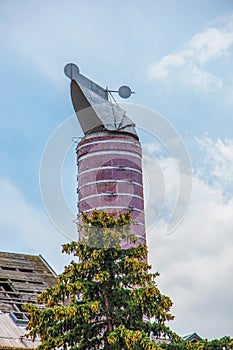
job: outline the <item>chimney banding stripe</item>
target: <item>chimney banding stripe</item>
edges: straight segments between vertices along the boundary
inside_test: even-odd
[[[103,193],[95,194],[83,197],[80,200],[79,198],[79,202],[92,198],[104,196],[109,196],[112,194],[107,192],[105,193]],[[118,196],[116,195],[123,196],[128,196],[137,198],[143,201],[143,197],[142,196],[134,195],[136,194],[124,193],[119,193],[115,192],[113,193],[117,193],[112,195],[114,196]]]
[[[96,171],[108,169],[115,169],[120,171],[120,170],[124,171],[122,170],[130,170],[140,173],[138,174],[142,174],[142,171],[138,169],[130,167],[121,167],[124,169],[120,169],[120,167],[118,166],[100,166],[102,167],[88,169],[86,170],[81,171],[77,176],[79,177],[80,176],[83,174],[93,171]]]
[[[122,143],[130,144],[137,147],[141,149],[140,145],[138,143],[130,141],[122,140],[114,140],[114,143],[120,143],[124,144]],[[82,148],[93,144],[96,145],[96,141],[93,141],[88,143],[82,144],[81,145],[77,147],[77,151],[78,151]],[[111,145],[113,141],[111,140],[101,140],[97,143],[101,144],[104,143],[111,143]]]
[[[134,181],[130,182],[129,180],[117,180],[105,179],[107,180],[102,180],[86,183],[79,187],[78,186],[78,190],[81,190],[83,187],[97,184],[103,183],[107,183],[109,182],[118,184],[116,183],[125,183],[129,185],[135,185],[140,187],[143,188],[143,185],[139,183],[133,182]]]
[[[95,156],[99,156],[98,155],[102,156],[106,154],[106,155],[111,154],[115,154],[117,157],[120,153],[120,155],[126,155],[132,157],[138,158],[141,159],[141,156],[138,154],[134,152],[130,152],[118,150],[98,150],[100,151],[92,152],[87,154],[81,155],[79,156],[78,163],[79,164],[81,160]]]

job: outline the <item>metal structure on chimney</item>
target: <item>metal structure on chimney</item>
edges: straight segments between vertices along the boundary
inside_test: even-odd
[[[145,227],[142,168],[142,158],[141,145],[133,121],[127,116],[125,111],[114,101],[110,101],[111,92],[118,92],[122,98],[128,98],[132,92],[130,88],[126,86],[122,86],[116,91],[105,89],[81,74],[79,69],[74,63],[68,63],[64,69],[65,73],[71,80],[71,98],[76,115],[84,133],[84,137],[80,141],[77,146],[78,182],[78,217],[80,218],[81,212],[91,213],[95,209],[112,213],[125,212],[130,210],[134,220],[131,230],[138,238],[138,243],[145,243],[146,238]],[[127,248],[127,242],[122,242],[121,246]]]

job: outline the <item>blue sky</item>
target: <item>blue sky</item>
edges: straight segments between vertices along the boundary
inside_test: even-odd
[[[0,71],[1,80],[0,89],[1,107],[0,111],[1,169],[0,185],[1,207],[0,219],[1,235],[1,250],[37,254],[41,253],[59,273],[68,259],[59,253],[61,244],[68,240],[52,224],[45,212],[40,195],[39,172],[43,150],[55,129],[73,114],[69,93],[69,82],[62,72],[66,62],[75,62],[81,68],[81,72],[100,84],[116,90],[125,83],[137,93],[128,101],[157,111],[172,123],[183,139],[190,154],[194,168],[192,201],[185,219],[173,235],[165,235],[166,216],[162,216],[148,239],[153,268],[160,271],[159,287],[173,299],[176,319],[170,326],[181,334],[197,331],[202,337],[219,337],[226,334],[233,336],[231,300],[233,260],[233,218],[232,180],[233,168],[233,114],[233,4],[231,0],[186,1],[182,0],[148,1],[125,1],[120,4],[112,1],[39,1],[0,0],[0,38],[1,42]],[[75,216],[76,186],[76,159],[73,145],[64,162],[62,185],[68,202]],[[160,157],[159,163],[165,178],[167,195],[172,198],[177,189],[174,173],[168,156]],[[155,201],[160,196],[160,189],[156,182],[156,165],[151,162],[150,169],[155,175],[150,184],[150,192]],[[153,208],[148,208],[149,217],[154,217]],[[153,141],[143,138],[143,142],[153,145]],[[168,200],[167,207],[173,202]],[[75,128],[73,136],[78,132]]]

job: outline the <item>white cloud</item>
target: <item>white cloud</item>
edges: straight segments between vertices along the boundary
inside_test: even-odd
[[[165,56],[158,62],[152,65],[149,70],[149,77],[152,79],[167,80],[173,77],[179,78],[183,83],[192,85],[195,89],[206,90],[210,90],[210,91],[218,89],[222,86],[223,82],[222,78],[209,71],[207,64],[212,60],[227,54],[233,46],[233,15],[230,16],[226,16],[224,22],[223,20],[219,23],[203,32],[197,33],[186,43],[182,49]]]
[[[214,58],[222,55],[226,53],[228,49],[232,46],[233,42],[233,27],[227,27],[219,28],[211,28],[202,33],[198,33],[192,37],[187,46],[187,56],[194,57],[199,63],[204,63]],[[232,21],[232,17],[229,18],[230,24]]]
[[[0,201],[1,205],[0,210],[1,251],[4,251],[34,254],[42,254],[45,258],[57,272],[61,272],[65,263],[70,260],[63,254],[61,254],[61,245],[67,241],[51,224],[45,214],[28,202],[19,189],[9,181],[5,179],[0,179]]]
[[[226,191],[226,181],[232,182],[233,159],[232,154],[233,140],[219,140],[215,142],[209,138],[205,137],[197,141],[200,147],[205,147],[206,160],[202,165],[206,176],[194,176],[193,181],[193,193],[191,205],[184,220],[177,230],[171,235],[164,234],[167,223],[165,218],[161,218],[154,229],[148,235],[150,258],[154,270],[158,270],[162,274],[158,279],[159,286],[165,294],[169,295],[174,302],[175,321],[169,325],[180,334],[185,334],[195,331],[205,338],[220,337],[228,334],[232,336],[232,314],[231,310],[233,282],[232,278],[233,264],[233,189]],[[172,181],[174,169],[170,169],[170,182],[175,185],[175,181]],[[173,185],[165,191],[174,191]],[[199,174],[203,174],[203,169],[200,169]],[[154,187],[156,193],[156,183]]]
[[[231,105],[233,105],[233,87],[230,87],[227,91],[225,97],[227,102]]]
[[[209,136],[205,136],[196,140],[201,150],[205,151],[205,156],[202,161],[204,166],[200,170],[199,168],[199,173],[203,178],[211,180],[211,183],[217,187],[221,188],[225,195],[232,195],[233,191],[233,139],[228,139],[224,140],[218,139],[214,142]],[[211,177],[208,175],[211,174]]]
[[[150,68],[150,78],[154,78],[157,79],[162,78],[166,78],[170,74],[170,70],[176,67],[184,66],[186,63],[186,59],[183,54],[179,53],[174,53],[168,55],[164,57],[157,63]]]
[[[223,83],[221,78],[219,78],[214,75],[209,73],[201,68],[197,65],[192,63],[188,63],[190,64],[187,64],[186,69],[183,71],[182,76],[183,82],[187,84],[191,84],[194,88],[199,90],[200,89],[206,91],[213,91],[220,88],[221,87]]]

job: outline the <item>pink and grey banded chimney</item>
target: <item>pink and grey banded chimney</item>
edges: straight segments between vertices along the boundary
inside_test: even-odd
[[[141,145],[133,123],[131,119],[127,117],[126,112],[115,103],[110,102],[108,98],[109,92],[84,76],[80,74],[79,69],[75,64],[67,64],[65,67],[65,73],[71,80],[71,95],[73,106],[79,122],[84,133],[84,137],[80,141],[77,146],[78,182],[78,217],[80,218],[81,212],[91,213],[95,209],[113,213],[123,212],[131,210],[131,214],[135,220],[131,228],[132,233],[136,234],[138,238],[138,243],[144,244],[146,240],[142,173],[142,158]],[[120,97],[129,97],[131,90],[124,86],[119,89]],[[122,248],[127,247],[127,243],[122,241]]]

